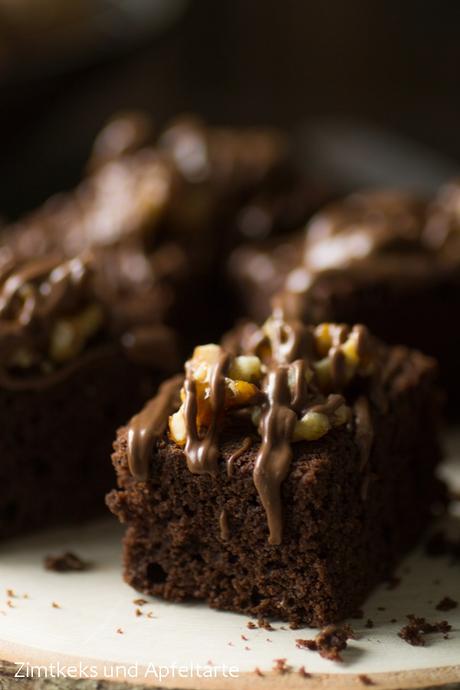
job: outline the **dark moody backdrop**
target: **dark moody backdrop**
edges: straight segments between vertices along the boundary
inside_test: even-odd
[[[115,110],[132,106],[148,108],[158,123],[179,112],[196,111],[214,123],[270,123],[290,128],[313,118],[329,117],[344,118],[356,125],[373,123],[411,137],[460,160],[460,39],[460,3],[455,1],[320,0],[185,0],[170,23],[159,32],[138,31],[126,41],[114,41],[101,32],[88,48],[85,44],[85,21],[75,14],[79,0],[62,0],[57,14],[50,0],[42,0],[48,11],[31,18],[27,30],[19,29],[4,11],[0,0],[0,112],[1,160],[0,211],[11,217],[38,203],[50,192],[68,187],[78,179],[92,138],[103,121]],[[79,59],[70,59],[74,43],[79,49]],[[57,38],[55,53],[49,51],[50,37]],[[116,30],[123,35],[123,25]]]

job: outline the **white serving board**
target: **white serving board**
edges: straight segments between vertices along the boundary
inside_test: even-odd
[[[451,565],[446,558],[427,558],[421,548],[407,558],[397,570],[402,582],[394,589],[380,587],[363,606],[364,619],[350,621],[360,639],[350,641],[342,664],[323,659],[316,653],[296,648],[295,639],[314,637],[314,629],[290,630],[276,622],[273,631],[247,629],[249,617],[210,610],[202,604],[175,605],[152,599],[140,609],[144,615],[136,616],[133,600],[140,596],[121,580],[120,545],[122,528],[109,518],[78,528],[56,530],[1,544],[0,550],[0,659],[5,662],[3,672],[31,675],[32,671],[18,663],[44,665],[35,675],[57,677],[58,686],[63,668],[75,665],[82,678],[96,678],[149,686],[181,688],[346,688],[365,687],[358,674],[367,674],[380,688],[421,687],[460,682],[460,606],[446,613],[435,610],[436,604],[446,595],[460,601],[460,565]],[[447,619],[454,629],[447,640],[440,635],[428,636],[426,647],[411,647],[396,635],[408,613],[424,616],[431,621]],[[95,564],[90,571],[64,574],[46,571],[43,566],[44,555],[73,551]],[[457,492],[460,488],[460,437],[450,434],[447,440],[449,459],[442,471]],[[448,522],[454,533],[460,534],[460,510],[456,505]],[[285,658],[292,670],[284,675],[273,671],[274,659]],[[297,671],[303,665],[313,677],[304,679]],[[374,621],[374,629],[364,628],[367,617]],[[263,677],[255,673],[256,667],[262,671]],[[177,667],[185,667],[180,676]],[[6,590],[14,590],[14,598]],[[59,662],[60,668],[50,666]]]

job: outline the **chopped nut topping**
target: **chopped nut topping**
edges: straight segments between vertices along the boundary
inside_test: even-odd
[[[295,424],[293,441],[302,440],[317,440],[327,433],[331,427],[330,420],[326,414],[309,411]]]
[[[223,371],[223,380],[225,387],[223,407],[224,414],[243,408],[247,409],[255,427],[259,429],[263,416],[266,403],[268,375],[273,364],[287,368],[287,379],[293,407],[298,416],[292,435],[292,441],[311,441],[319,439],[332,429],[347,424],[351,418],[351,411],[340,393],[356,375],[367,376],[372,372],[372,354],[366,329],[359,325],[351,329],[345,325],[325,323],[314,328],[308,327],[299,335],[296,324],[287,323],[275,315],[269,318],[262,328],[253,350],[227,358],[227,363]],[[196,394],[196,421],[198,432],[204,432],[212,423],[214,415],[211,397],[213,375],[226,353],[218,344],[208,344],[195,348],[191,359],[186,364],[187,377],[193,381]],[[169,432],[172,439],[180,446],[185,446],[187,435],[185,412],[185,393],[183,388],[181,392],[182,406],[169,418]]]
[[[213,371],[223,353],[222,348],[213,344],[195,348],[192,359],[187,362],[186,368],[195,383],[197,394],[197,428],[207,427],[211,422],[213,411],[210,396],[210,384]],[[240,371],[249,378],[256,376],[261,369],[261,363],[258,357],[236,357],[233,361],[229,373],[225,378],[225,390],[224,409],[228,410],[252,405],[260,396],[260,389],[254,384],[242,379],[233,379]],[[178,445],[184,445],[186,440],[186,426],[184,412],[184,404],[182,404],[178,411],[169,418],[169,429],[171,437]],[[183,401],[184,393],[182,389],[181,396]]]
[[[54,362],[62,363],[70,360],[79,354],[83,349],[86,343],[99,329],[103,321],[103,315],[101,307],[97,303],[89,306],[76,315],[57,321],[52,332],[50,342],[50,357]]]

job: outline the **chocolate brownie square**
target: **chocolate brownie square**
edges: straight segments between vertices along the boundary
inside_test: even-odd
[[[249,316],[257,321],[266,318],[273,306],[280,306],[287,315],[314,323],[325,321],[365,324],[376,335],[391,344],[405,343],[434,357],[439,361],[441,379],[448,392],[451,408],[457,407],[460,401],[460,363],[457,355],[460,344],[459,331],[451,326],[460,306],[460,184],[453,182],[441,188],[434,199],[425,201],[403,192],[380,191],[355,193],[320,210],[308,224],[305,231],[280,241],[239,247],[231,256],[229,270]]]
[[[184,374],[165,383],[146,407],[118,432],[113,460],[119,486],[106,498],[111,511],[127,526],[124,541],[124,577],[136,590],[174,601],[197,598],[216,608],[318,626],[343,618],[355,611],[376,584],[388,577],[400,558],[414,545],[430,519],[431,506],[442,496],[433,472],[441,457],[437,436],[436,362],[404,347],[388,347],[373,338],[363,326],[350,327],[326,323],[315,327],[288,320],[277,313],[260,328],[250,323],[224,339],[223,344],[198,347],[186,365]]]

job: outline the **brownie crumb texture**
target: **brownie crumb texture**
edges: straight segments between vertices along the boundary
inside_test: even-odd
[[[446,620],[433,623],[428,622],[425,618],[409,614],[407,616],[409,623],[401,628],[398,634],[404,641],[413,646],[425,646],[426,642],[425,637],[426,634],[435,633],[442,633],[445,635],[451,630],[451,626]]]
[[[303,678],[311,678],[312,673],[307,672],[304,666],[301,666],[298,671],[299,675]]]
[[[365,627],[368,629],[372,629],[374,627],[374,623],[372,619],[367,619],[366,624],[365,622]]]
[[[77,555],[71,552],[66,552],[58,556],[49,555],[44,558],[44,566],[46,570],[63,573],[66,572],[88,571],[91,567],[90,563],[82,559]]]
[[[436,607],[437,610],[445,612],[448,611],[455,609],[458,605],[458,602],[450,597],[449,596],[445,596],[444,598],[440,600]]]
[[[348,625],[339,626],[335,625],[329,625],[322,629],[313,640],[305,639],[296,639],[296,645],[300,648],[305,648],[311,651],[316,651],[324,658],[335,661],[342,661],[341,653],[347,646],[347,640],[351,638],[356,639],[352,628]]]
[[[148,602],[146,599],[142,598],[137,598],[133,600],[133,604],[134,604],[139,607],[146,605]]]
[[[368,686],[375,685],[375,683],[368,675],[364,674],[357,675],[359,680],[363,685]]]
[[[274,664],[273,669],[274,671],[283,675],[287,673],[291,670],[291,668],[287,663],[287,659],[285,658],[277,658],[279,659],[274,659]]]

